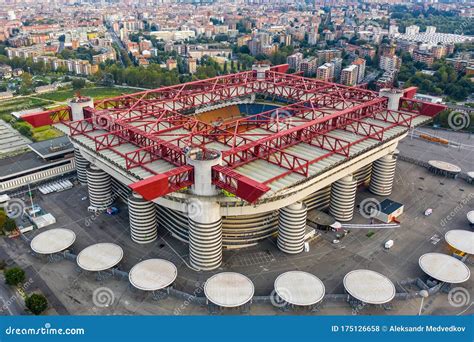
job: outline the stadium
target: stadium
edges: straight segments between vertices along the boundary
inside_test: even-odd
[[[383,89],[378,93],[359,87],[350,87],[286,73],[288,66],[255,65],[253,70],[97,101],[83,97],[72,99],[67,107],[23,116],[24,120],[35,126],[52,124],[69,136],[73,145],[78,178],[82,184],[88,184],[90,211],[103,211],[119,198],[128,204],[131,240],[143,245],[156,240],[159,228],[168,230],[176,238],[188,244],[190,265],[197,270],[213,270],[222,265],[222,250],[253,246],[270,237],[277,236],[278,249],[289,254],[298,254],[304,250],[307,211],[314,209],[325,210],[339,222],[351,221],[354,212],[356,192],[359,186],[368,185],[371,192],[381,196],[390,196],[395,176],[397,145],[413,128],[423,124],[444,109],[442,105],[413,100],[417,88],[398,90]]]

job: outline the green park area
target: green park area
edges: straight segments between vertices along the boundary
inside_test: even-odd
[[[92,88],[86,88],[80,89],[80,94],[83,96],[87,96],[91,97],[95,100],[100,100],[106,98],[112,97],[119,96],[123,94],[135,93],[141,90],[137,89],[121,87],[96,87]],[[64,90],[56,91],[34,96],[37,98],[59,102],[63,102],[70,98],[74,97],[77,91],[72,89],[70,90]]]
[[[21,111],[36,108],[50,109],[58,106],[58,102],[63,102],[75,95],[76,90],[63,90],[42,94],[16,98],[3,101],[0,101],[0,118],[4,121],[10,124],[23,135],[34,141],[41,141],[55,138],[63,134],[52,126],[46,126],[35,128],[22,120],[17,119],[11,115],[12,112]],[[97,100],[140,91],[136,89],[121,87],[95,87],[93,88],[85,88],[80,91],[82,96],[89,96]]]

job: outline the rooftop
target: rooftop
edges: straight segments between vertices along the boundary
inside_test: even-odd
[[[62,155],[73,152],[74,150],[72,143],[70,141],[68,136],[61,136],[61,137],[34,143],[27,145],[31,150],[35,152],[42,158],[47,159],[60,155]]]
[[[265,72],[249,71],[98,101],[87,119],[71,122],[60,118],[66,116],[64,108],[56,113],[43,113],[23,117],[30,123],[59,122],[56,127],[69,135],[71,139],[92,154],[97,154],[128,174],[128,179],[136,179],[131,188],[149,200],[177,191],[193,184],[191,175],[193,168],[186,164],[185,152],[191,148],[214,149],[222,153],[223,164],[213,167],[213,183],[249,202],[270,196],[319,175],[344,162],[405,134],[411,126],[417,126],[431,119],[440,107],[425,108],[426,104],[408,99],[401,101],[402,109],[395,111],[387,109],[387,99],[372,91],[283,73],[285,66],[277,66]],[[280,100],[287,105],[252,115],[242,114],[216,125],[199,120],[195,113],[231,105],[233,100],[246,100],[258,97],[271,101]],[[167,179],[167,188],[155,186],[163,180]],[[242,191],[250,187],[255,191]]]

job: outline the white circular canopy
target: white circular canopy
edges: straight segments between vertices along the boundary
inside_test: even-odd
[[[222,272],[213,276],[206,281],[204,288],[204,293],[209,301],[221,307],[237,307],[245,304],[250,301],[254,293],[254,286],[251,280],[247,277],[241,274],[232,272]]]
[[[473,211],[469,211],[467,214],[467,218],[470,223],[473,224],[474,224],[474,209]]]
[[[458,166],[447,162],[436,160],[431,160],[427,162],[429,163],[429,165],[438,169],[443,170],[449,172],[453,172],[457,173],[461,171],[461,168]]]
[[[353,297],[365,303],[372,304],[383,304],[391,301],[395,296],[396,292],[395,287],[391,280],[385,276],[375,271],[364,269],[352,271],[346,274],[343,281],[346,291]]]
[[[81,251],[77,257],[77,263],[79,267],[85,270],[90,271],[102,271],[111,268],[115,266],[120,262],[123,257],[123,251],[121,247],[115,244],[111,243],[98,243],[87,247]]]
[[[33,251],[39,254],[52,254],[60,252],[66,249],[71,246],[74,242],[76,238],[75,234],[72,230],[61,228],[57,228],[55,229],[47,230],[34,237],[30,244]]]
[[[177,276],[177,269],[175,265],[167,260],[159,259],[148,259],[137,264],[129,271],[129,280],[132,285],[140,290],[149,291],[156,291],[165,288],[174,282]]]
[[[325,292],[325,287],[322,281],[317,277],[309,273],[301,271],[289,271],[278,276],[274,284],[275,291],[281,299],[290,304],[301,306],[306,306],[313,305],[319,302],[323,299]]]
[[[419,260],[419,265],[424,272],[433,278],[448,283],[461,283],[467,281],[470,277],[470,270],[463,262],[449,255],[438,253],[428,253],[421,256]]]
[[[449,230],[445,235],[445,239],[448,244],[454,248],[465,253],[470,254],[474,254],[474,232],[465,230]]]

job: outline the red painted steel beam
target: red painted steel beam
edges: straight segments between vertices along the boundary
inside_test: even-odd
[[[56,109],[35,113],[26,114],[21,116],[22,119],[27,122],[34,127],[39,127],[47,125],[51,125],[57,123],[65,121],[71,121],[71,112],[69,107],[62,107]]]
[[[130,185],[129,186],[133,191],[139,194],[147,200],[151,201],[157,198],[184,188],[190,186],[194,183],[194,171],[193,166],[185,165],[143,180],[137,182]]]
[[[447,106],[441,104],[429,103],[413,99],[407,98],[401,98],[400,102],[399,111],[404,111],[426,116],[433,117],[437,115],[444,110],[447,109]]]
[[[230,192],[250,203],[254,203],[263,195],[270,190],[270,187],[264,184],[240,174],[231,168],[218,165],[212,168],[213,177],[213,183],[220,188]]]

